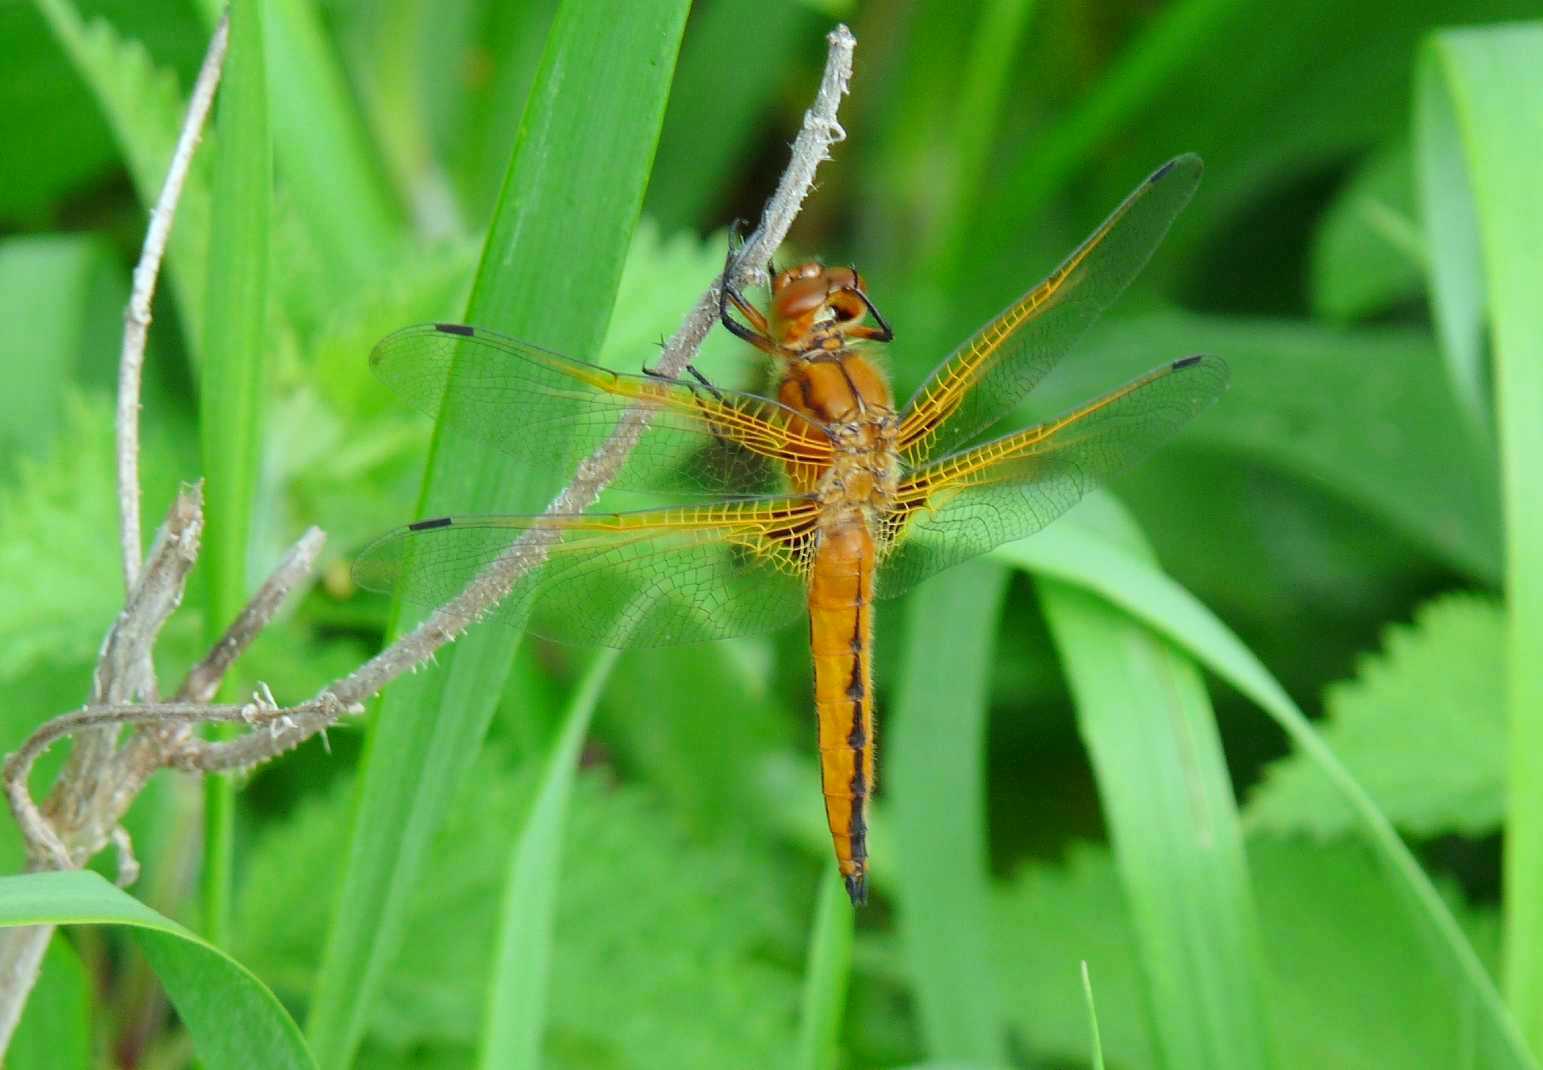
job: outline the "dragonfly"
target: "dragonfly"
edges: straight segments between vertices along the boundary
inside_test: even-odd
[[[547,546],[545,563],[523,576],[488,615],[559,642],[636,648],[764,633],[806,616],[811,648],[819,762],[826,815],[840,874],[854,906],[868,898],[868,812],[877,781],[872,650],[875,605],[954,565],[1045,528],[1104,479],[1144,458],[1225,391],[1229,371],[1214,355],[1185,355],[1046,422],[987,439],[987,431],[1015,408],[1144,266],[1200,182],[1202,161],[1187,154],[1154,171],[1052,274],[996,315],[947,357],[904,406],[897,406],[886,374],[871,354],[894,336],[856,269],[811,262],[773,274],[765,313],[725,280],[719,312],[724,326],[772,358],[775,382],[768,396],[722,389],[706,381],[614,372],[473,326],[437,323],[408,327],[385,338],[370,355],[374,372],[406,402],[529,463],[570,471],[606,443],[624,413],[641,407],[649,419],[612,485],[676,496],[669,506],[630,511],[434,517],[398,527],[362,550],[353,567],[358,585],[430,607],[446,603],[523,538],[538,532]]]

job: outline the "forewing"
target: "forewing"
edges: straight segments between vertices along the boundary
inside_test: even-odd
[[[896,496],[898,507],[882,525],[877,596],[894,597],[935,573],[1003,544],[1036,533],[1073,506],[1101,480],[1138,463],[1223,394],[1229,377],[1225,363],[1214,357],[1201,356],[1175,361],[1054,420],[938,460],[903,477]]]
[[[1132,193],[1097,230],[1046,279],[990,321],[941,364],[913,396],[902,415],[899,439],[902,456],[913,465],[962,447],[1018,405],[1102,311],[1111,304],[1143,268],[1198,185],[1204,167],[1198,156],[1184,155],[1165,164]]]
[[[752,494],[781,489],[788,463],[824,463],[830,455],[829,440],[791,410],[771,400],[680,381],[620,373],[569,358],[479,328],[450,324],[424,324],[394,332],[375,347],[370,364],[380,379],[409,404],[524,461],[568,474],[608,439],[624,412],[639,405],[649,413],[649,423],[613,484],[624,488],[690,494]]]
[[[438,518],[395,529],[366,548],[354,563],[354,580],[366,589],[395,593],[410,603],[432,608],[452,600],[496,562],[520,556],[533,543],[547,544],[545,561],[524,576],[486,616],[561,642],[620,647],[669,645],[761,633],[786,625],[801,614],[818,506],[802,498],[768,498],[715,503],[674,509],[608,514]]]

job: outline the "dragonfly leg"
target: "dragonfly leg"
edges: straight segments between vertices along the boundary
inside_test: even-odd
[[[859,286],[852,286],[848,290],[860,300],[875,320],[876,326],[851,326],[846,329],[849,336],[881,342],[893,341],[894,334],[893,329],[866,292]],[[851,268],[854,278],[859,278],[855,264]]]
[[[781,349],[770,336],[770,326],[763,314],[745,299],[742,293],[725,279],[720,291],[720,320],[725,327],[738,337],[770,355],[775,356],[781,354]],[[749,323],[742,323],[731,314],[729,308],[730,303]]]

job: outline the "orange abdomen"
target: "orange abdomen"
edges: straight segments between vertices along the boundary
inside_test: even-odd
[[[828,821],[840,869],[854,904],[866,900],[867,802],[874,789],[875,751],[871,665],[874,544],[870,533],[860,519],[822,530],[809,588],[810,627],[822,780]]]

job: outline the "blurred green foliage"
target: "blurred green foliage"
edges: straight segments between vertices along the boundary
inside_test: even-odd
[[[1165,452],[1112,486],[1158,563],[1258,656],[1414,850],[1487,969],[1500,957],[1501,833],[1507,823],[1505,548],[1497,445],[1471,407],[1490,379],[1456,360],[1427,303],[1440,248],[1421,220],[1413,85],[1422,41],[1440,29],[1536,15],[1523,0],[1237,4],[1208,0],[1087,4],[698,0],[687,23],[638,225],[622,265],[566,260],[560,247],[518,267],[549,281],[547,308],[522,309],[529,342],[560,345],[586,316],[609,325],[590,358],[629,371],[647,362],[721,266],[731,220],[757,216],[818,82],[834,6],[859,38],[845,131],[778,263],[804,255],[857,264],[899,336],[885,355],[903,397],[964,334],[1040,278],[1155,166],[1185,150],[1206,158],[1207,180],[1151,266],[1018,415],[1044,416],[1175,356],[1214,351],[1231,364],[1234,388]],[[1186,1067],[1186,1013],[1162,987],[1197,939],[1251,987],[1217,1009],[1267,1066],[1524,1066],[1468,1038],[1486,1001],[1443,969],[1399,879],[1355,838],[1353,816],[1321,771],[1230,686],[1199,690],[1188,657],[1061,576],[1043,592],[998,561],[878,613],[879,718],[895,711],[903,771],[882,785],[873,833],[875,904],[857,917],[850,963],[829,906],[804,633],[623,654],[601,695],[562,827],[541,1063],[576,1068],[787,1065],[797,1044],[809,1066],[897,1066],[973,1058],[1026,1067],[1085,1067],[1092,1059],[1078,961],[1088,960],[1108,1067]],[[387,630],[388,605],[351,589],[346,563],[364,541],[417,508],[432,431],[369,378],[365,358],[376,339],[413,321],[458,319],[499,273],[480,259],[493,220],[509,225],[501,191],[532,87],[612,102],[603,75],[560,90],[542,63],[554,0],[269,0],[264,9],[274,180],[263,364],[246,575],[262,577],[307,524],[330,533],[318,581],[237,666],[233,695],[267,682],[281,703],[301,700],[366,657]],[[41,721],[84,701],[94,652],[120,604],[111,423],[118,333],[129,275],[209,29],[211,5],[184,0],[39,0],[0,5],[0,269],[0,513],[0,737],[10,751]],[[355,1065],[386,1068],[470,1066],[485,1038],[510,856],[587,655],[532,642],[515,652],[481,756],[463,752],[453,803],[406,890],[403,940],[370,947],[388,959]],[[349,904],[333,905],[350,853],[364,731],[356,721],[253,773],[238,797],[231,952],[303,1020]],[[201,477],[198,387],[210,363],[210,261],[246,252],[209,244],[219,134],[208,134],[183,201],[157,303],[144,398],[146,536],[180,481]],[[9,1065],[187,1065],[192,1054],[130,939],[81,929],[53,953],[32,1013],[72,1037],[54,1050],[24,1031]],[[1184,722],[1218,735],[1242,818],[1239,885],[1207,889],[1228,917],[1158,920],[1186,860],[1120,842],[1145,808],[1226,787]],[[131,815],[150,907],[199,928],[197,798],[166,774]],[[1175,737],[1149,745],[1151,783],[1117,779],[1119,718],[1158,714]],[[175,683],[209,631],[200,587],[158,649],[163,682]],[[696,364],[716,382],[758,390],[766,376],[753,354],[717,331]],[[569,157],[641,136],[612,119],[571,125]],[[598,210],[546,178],[540,203],[563,227]],[[1239,827],[1226,798],[1210,816],[1223,840]],[[20,840],[7,826],[0,851],[16,872]]]

